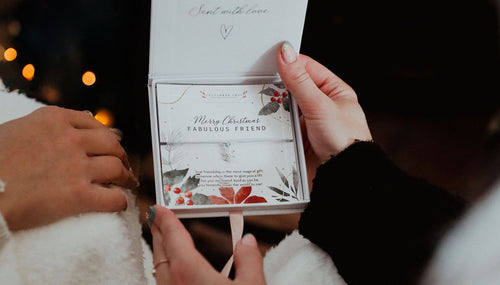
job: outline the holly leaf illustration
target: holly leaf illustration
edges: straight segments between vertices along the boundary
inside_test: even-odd
[[[198,187],[198,186],[200,179],[195,177],[196,176],[190,176],[183,184],[181,187],[181,191],[183,192],[192,190]]]
[[[187,173],[189,169],[187,167],[186,169],[180,170],[176,170],[176,169],[163,173],[162,177],[163,179],[163,184],[169,185],[173,185],[179,183],[183,180]]]
[[[283,97],[283,102],[282,102],[284,110],[290,112],[290,101],[289,97],[285,97],[284,99]]]
[[[284,84],[281,82],[279,83],[273,83],[273,85],[280,89],[285,89],[286,88]]]
[[[258,115],[268,115],[277,112],[280,106],[280,104],[279,103],[275,101],[276,102],[270,102],[267,104],[260,110]]]
[[[272,88],[269,87],[259,92],[259,94],[261,94],[269,96],[274,96],[274,93],[276,90]]]
[[[171,198],[169,193],[168,192],[164,192],[163,195],[163,197],[165,205],[169,206],[168,205],[170,204]]]
[[[207,195],[202,194],[198,193],[195,193],[191,198],[195,205],[204,205],[213,204],[212,202]]]

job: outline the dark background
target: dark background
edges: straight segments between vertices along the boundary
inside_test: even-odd
[[[328,67],[356,90],[369,122],[373,137],[403,169],[472,200],[481,196],[494,182],[500,170],[500,156],[498,140],[500,136],[500,58],[498,8],[493,1],[480,0],[454,1],[435,0],[411,1],[309,1],[301,52],[314,58]],[[103,108],[114,113],[115,126],[124,132],[123,144],[141,181],[138,191],[140,208],[154,202],[147,86],[150,1],[92,0],[53,1],[43,0],[0,0],[0,44],[3,48],[14,47],[18,52],[18,58],[12,62],[0,61],[0,76],[8,88],[17,89],[46,103],[77,109],[96,111]],[[285,229],[268,227],[269,233],[257,237],[271,244],[278,240],[272,231],[285,232],[296,226],[292,220]],[[31,82],[21,77],[21,68],[29,62],[35,66],[35,77]],[[92,70],[97,76],[97,82],[91,86],[82,85],[81,76],[85,70]],[[54,99],[47,90],[55,90],[59,96]],[[12,25],[20,27],[17,33],[12,31]],[[199,233],[210,231],[202,227]]]

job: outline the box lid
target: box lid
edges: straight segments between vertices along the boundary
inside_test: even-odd
[[[299,51],[307,4],[307,0],[256,0],[252,1],[226,0],[152,0],[150,41],[149,74],[150,79],[154,79],[167,77],[200,75],[205,76],[219,75],[256,76],[276,75],[277,71],[275,56],[277,49],[283,41],[290,41],[295,48]]]

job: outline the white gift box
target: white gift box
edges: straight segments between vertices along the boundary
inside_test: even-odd
[[[301,212],[309,201],[306,169],[300,130],[297,105],[283,85],[277,72],[276,54],[282,43],[287,40],[298,50],[300,44],[308,0],[259,0],[250,2],[219,0],[152,0],[149,75],[148,83],[155,178],[155,190],[157,203],[170,208],[180,217],[202,217],[227,216],[232,211],[243,211],[244,215],[279,214]]]

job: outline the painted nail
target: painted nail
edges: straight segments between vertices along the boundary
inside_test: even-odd
[[[242,244],[249,246],[257,246],[257,242],[255,238],[252,234],[249,233],[244,236],[243,236],[242,240]]]
[[[285,63],[289,64],[295,62],[297,58],[297,55],[293,47],[289,41],[287,41],[283,43],[281,51],[282,57]]]
[[[148,207],[147,216],[147,222],[149,227],[151,227],[154,221],[155,217],[155,211],[153,207],[151,206]]]

